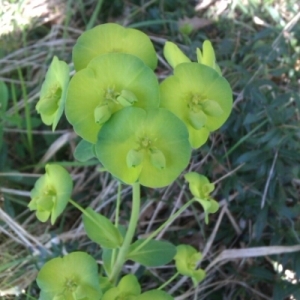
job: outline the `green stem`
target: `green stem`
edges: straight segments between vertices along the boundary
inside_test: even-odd
[[[115,227],[118,228],[119,222],[120,209],[121,197],[121,192],[122,186],[120,182],[118,182],[117,200],[116,204],[115,221]],[[115,249],[112,250],[111,264],[111,268],[112,270],[115,263],[117,250]]]
[[[88,214],[83,207],[82,207],[73,200],[71,199],[69,199],[69,202],[76,208],[84,214],[88,216]]]
[[[99,225],[87,211],[73,200],[71,199],[69,199],[69,202],[76,208],[80,211],[87,217],[98,227]]]
[[[132,253],[138,252],[141,249],[151,240],[159,234],[164,228],[175,220],[183,211],[195,201],[194,198],[185,203],[175,214],[174,214],[165,222],[157,229],[148,236],[143,243],[142,243],[137,247],[134,249]]]
[[[175,273],[172,277],[159,287],[156,289],[161,290],[162,289],[175,279],[179,274],[179,272]]]
[[[116,205],[115,222],[115,227],[118,228],[119,222],[120,207],[121,199],[121,191],[122,187],[120,182],[118,182],[117,200]]]
[[[110,281],[116,283],[118,277],[126,260],[126,256],[128,253],[129,248],[133,238],[137,225],[139,217],[140,207],[140,184],[138,183],[134,183],[132,187],[132,208],[131,215],[127,231],[122,245],[119,250],[118,254],[114,267],[110,276]]]

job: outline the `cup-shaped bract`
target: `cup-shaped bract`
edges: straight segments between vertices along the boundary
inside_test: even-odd
[[[37,180],[34,187],[31,192],[31,200],[28,206],[30,210],[36,210],[36,217],[42,222],[46,222],[51,216],[51,224],[54,224],[58,216],[62,213],[66,206],[70,198],[72,192],[73,186],[72,179],[70,175],[62,166],[54,164],[47,164],[45,168],[46,173]]]
[[[206,277],[205,270],[199,269],[196,270],[197,264],[200,260],[202,258],[202,254],[196,250],[196,249],[189,245],[188,245],[183,244],[176,247],[177,248],[177,252],[174,258],[176,266],[177,271],[182,275],[188,276],[192,279],[195,286]]]
[[[139,283],[136,277],[132,274],[128,274],[123,277],[118,284],[118,286],[110,289],[105,292],[101,300],[115,300],[124,299],[133,300],[137,298],[137,296],[141,294],[141,288]]]
[[[63,113],[65,102],[67,89],[69,81],[69,68],[67,64],[63,61],[59,60],[55,55],[52,61],[46,74],[45,81],[43,82],[40,94],[40,98],[36,105],[36,110],[41,116],[42,121],[47,125],[52,125],[52,130],[54,131],[57,125],[57,124]]]
[[[55,258],[47,262],[42,268],[38,274],[37,279],[37,283],[41,290],[39,300],[74,300],[87,299],[100,300],[102,295],[99,283],[98,274],[98,268],[97,263],[93,257],[83,252],[74,252],[62,257]]]
[[[171,111],[186,124],[189,134],[190,143],[193,148],[198,148],[206,142],[210,132],[220,128],[227,119],[232,109],[232,92],[229,84],[224,77],[220,76],[216,71],[209,67],[198,63],[181,63],[174,69],[174,75],[169,77],[162,82],[160,86],[161,96],[161,106]]]
[[[205,222],[207,225],[208,221],[208,216],[209,214],[217,212],[219,208],[219,206],[218,202],[211,198],[210,194],[215,188],[214,184],[210,182],[206,176],[199,174],[195,172],[190,172],[184,175],[185,179],[189,182],[189,188],[191,192],[195,198],[195,200],[201,204],[204,210],[205,216]]]
[[[130,28],[125,28],[120,25],[111,23],[106,24],[102,24],[84,32],[78,39],[73,49],[72,55],[76,71],[78,71],[86,67],[94,57],[107,53],[118,52],[131,54],[138,57],[153,70],[157,67],[157,56],[153,44],[147,35],[138,30]]]
[[[214,184],[209,181],[207,177],[201,174],[194,172],[190,172],[184,175],[185,179],[189,182],[189,188],[194,197],[201,199],[206,199],[210,197],[210,194],[215,188]]]
[[[84,139],[91,143],[95,144],[97,139],[97,134],[105,122],[117,111],[128,106],[134,106],[144,108],[154,108],[159,106],[160,99],[159,92],[159,85],[156,77],[153,71],[138,58],[130,54],[118,53],[112,53],[99,56],[90,62],[86,68],[76,73],[70,82],[66,102],[66,116],[68,120],[73,126],[76,133]]]
[[[145,110],[140,108],[130,107],[117,112],[108,122],[104,124],[99,134],[97,143],[95,147],[97,157],[107,170],[120,180],[128,184],[132,184],[138,181],[145,186],[154,188],[167,186],[177,178],[187,165],[189,161],[191,153],[191,149],[188,139],[188,133],[184,124],[173,114],[165,109],[149,109]]]

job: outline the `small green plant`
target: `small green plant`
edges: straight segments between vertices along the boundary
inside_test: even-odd
[[[128,227],[125,231],[119,223],[116,215],[115,223],[90,208],[83,208],[70,198],[72,190],[72,179],[64,168],[55,164],[48,164],[44,175],[37,181],[31,195],[32,199],[28,207],[36,212],[37,218],[44,223],[50,218],[53,224],[69,202],[82,212],[84,227],[88,237],[102,248],[103,271],[98,272],[97,263],[91,256],[83,252],[73,252],[61,258],[55,258],[45,263],[38,274],[37,283],[41,290],[40,300],[100,299],[105,300],[130,299],[142,300],[155,299],[169,300],[174,298],[161,289],[181,275],[190,277],[195,285],[205,278],[205,271],[196,267],[201,258],[201,252],[188,245],[176,246],[169,242],[154,239],[161,231],[190,205],[195,202],[200,203],[205,211],[205,222],[208,223],[208,215],[218,210],[218,203],[209,196],[214,187],[205,176],[193,172],[185,174],[193,197],[146,239],[133,240],[138,222],[140,209],[140,187],[160,188],[168,186],[183,172],[189,163],[193,148],[198,148],[207,141],[209,133],[219,128],[229,116],[232,106],[232,93],[229,85],[215,61],[214,49],[209,41],[204,42],[203,51],[197,49],[198,63],[191,62],[174,43],[167,42],[164,51],[165,57],[174,69],[174,74],[166,79],[160,85],[154,72],[157,62],[155,50],[149,38],[143,33],[134,29],[126,29],[116,24],[104,24],[87,31],[80,36],[73,49],[73,60],[76,72],[69,82],[68,69],[67,64],[54,57],[42,88],[40,101],[35,105],[44,123],[55,128],[64,108],[66,116],[75,131],[82,139],[75,151],[75,157],[83,162],[95,156],[106,170],[121,182],[132,186],[132,209]],[[176,272],[165,284],[152,290],[142,291],[138,279],[132,274],[122,275],[122,268],[129,259],[147,267],[155,267],[167,264],[175,259]]]

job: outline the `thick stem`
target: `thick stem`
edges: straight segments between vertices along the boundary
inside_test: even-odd
[[[117,202],[116,203],[115,221],[115,227],[118,228],[119,224],[120,207],[121,201],[121,192],[122,186],[120,182],[118,182]],[[112,252],[111,264],[111,268],[112,270],[115,263],[117,250],[118,249],[113,249]]]
[[[126,256],[128,253],[129,248],[131,244],[133,237],[135,233],[139,217],[140,207],[140,184],[138,183],[134,183],[132,187],[132,208],[131,215],[127,231],[122,245],[119,250],[117,258],[112,272],[110,276],[110,281],[116,283],[118,277],[126,260]]]

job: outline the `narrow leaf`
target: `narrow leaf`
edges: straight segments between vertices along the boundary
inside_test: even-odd
[[[113,250],[111,249],[104,248],[102,254],[102,259],[104,268],[107,275],[108,276],[110,276],[112,270],[112,266],[111,262],[112,258],[112,254]]]
[[[121,246],[123,240],[122,236],[118,230],[109,219],[100,214],[94,212],[91,208],[87,208],[86,211],[89,216],[84,213],[83,218],[84,227],[86,231],[89,238],[93,241],[105,248],[113,249]]]
[[[1,115],[5,112],[7,108],[8,98],[8,90],[6,84],[2,81],[0,81],[0,115]]]
[[[95,157],[93,149],[93,144],[88,142],[85,140],[81,140],[75,149],[74,154],[75,159],[81,162],[85,162],[94,157]]]
[[[163,241],[151,240],[144,246],[140,249],[136,250],[145,240],[140,239],[131,245],[128,253],[127,258],[148,267],[154,267],[164,265],[168,263],[172,260],[176,253],[176,247],[172,244],[168,242]]]

